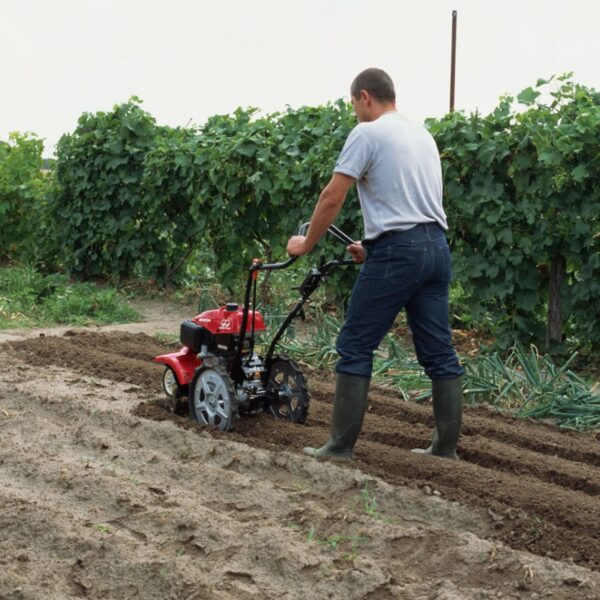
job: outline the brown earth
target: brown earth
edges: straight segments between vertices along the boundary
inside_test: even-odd
[[[6,343],[0,349],[4,367],[0,382],[0,598],[368,598],[373,599],[600,598],[600,452],[598,434],[563,432],[550,424],[512,419],[483,407],[466,407],[459,463],[409,453],[410,448],[427,443],[432,424],[431,408],[403,401],[396,392],[375,386],[354,463],[318,462],[301,455],[302,446],[322,443],[327,438],[334,379],[307,369],[311,399],[309,419],[303,427],[261,415],[241,418],[233,434],[206,431],[184,414],[171,414],[162,405],[160,387],[161,367],[150,360],[169,347],[142,333],[76,332]]]

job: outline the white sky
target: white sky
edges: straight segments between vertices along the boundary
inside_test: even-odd
[[[517,93],[539,78],[574,70],[576,80],[600,90],[600,0],[583,0],[203,0],[0,0],[0,139],[6,139],[10,131],[33,131],[46,140],[45,156],[52,156],[54,145],[63,133],[73,131],[81,112],[107,110],[134,94],[144,99],[144,107],[163,125],[202,124],[210,115],[228,113],[240,106],[256,106],[266,112],[320,104],[346,95],[353,77],[365,67],[376,66],[386,69],[396,83],[399,111],[416,120],[445,114],[449,103],[451,12],[458,9],[458,35],[456,105],[458,109],[490,111],[502,93]]]

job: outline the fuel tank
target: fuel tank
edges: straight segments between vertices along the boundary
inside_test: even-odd
[[[239,335],[241,331],[243,314],[243,309],[233,302],[216,309],[205,311],[193,318],[193,322],[203,327],[214,334],[228,334]],[[258,333],[266,330],[263,318],[259,311],[255,311],[249,310],[246,332],[248,335],[252,329],[252,319],[254,313],[255,321],[254,331]]]

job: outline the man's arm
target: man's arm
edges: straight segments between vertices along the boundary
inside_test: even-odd
[[[335,220],[343,205],[348,192],[356,180],[352,177],[339,173],[335,173],[320,195],[314,210],[306,236],[292,236],[288,242],[287,249],[288,254],[292,256],[301,256],[310,252],[329,227]]]

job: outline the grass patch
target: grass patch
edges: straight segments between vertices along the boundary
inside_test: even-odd
[[[181,346],[179,333],[166,333],[158,332],[154,334],[154,338],[158,340],[159,342],[164,344],[169,345],[176,347],[180,347]]]
[[[139,314],[128,305],[125,297],[113,288],[99,287],[90,283],[72,283],[62,274],[43,275],[31,266],[11,266],[0,268],[0,329],[68,324],[73,325],[108,324],[129,322],[140,318]]]

